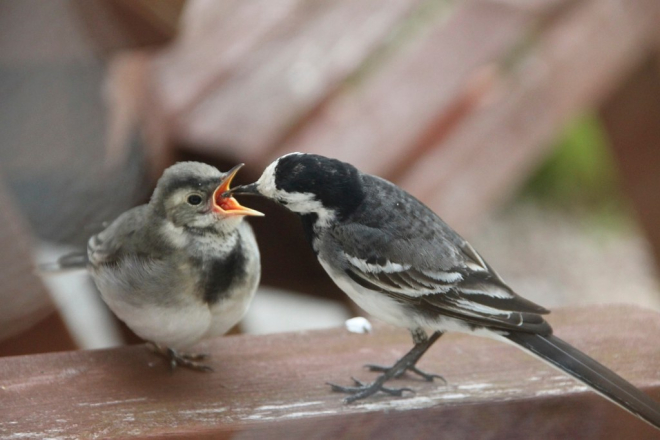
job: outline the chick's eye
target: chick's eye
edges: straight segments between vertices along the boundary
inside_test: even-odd
[[[200,195],[194,194],[189,196],[188,195],[187,202],[191,205],[199,205],[201,202],[202,204],[202,198]]]
[[[279,200],[278,198],[278,202],[283,205],[287,205],[289,203],[285,200],[280,198]]]

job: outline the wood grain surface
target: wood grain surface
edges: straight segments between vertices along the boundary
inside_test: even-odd
[[[660,269],[660,198],[658,194],[660,183],[660,56],[656,54],[636,70],[606,102],[603,107],[601,113],[616,160],[623,186],[633,204],[638,220],[645,231],[649,242],[654,251],[658,268]]]
[[[361,367],[368,362],[390,364],[412,346],[406,330],[378,325],[372,334],[352,334],[343,329],[257,336],[244,335],[218,338],[197,347],[212,354],[211,363],[216,372],[206,374],[183,370],[172,372],[142,345],[97,351],[83,351],[4,358],[0,362],[0,437],[9,439],[38,438],[276,438],[299,439],[374,438],[505,438],[509,439],[548,438],[626,438],[645,439],[658,438],[657,431],[563,375],[515,348],[492,340],[462,335],[445,335],[420,362],[420,368],[445,375],[448,385],[405,378],[392,384],[414,388],[417,392],[398,399],[382,395],[351,405],[342,404],[342,396],[331,392],[325,381],[349,384],[351,375],[368,381],[376,376]],[[628,306],[604,306],[559,311],[550,317],[558,335],[588,353],[660,400],[660,347],[657,343],[660,326],[660,314]]]

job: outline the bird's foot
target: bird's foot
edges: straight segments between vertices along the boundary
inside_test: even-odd
[[[419,369],[414,365],[409,366],[409,367],[401,369],[392,375],[392,378],[399,378],[407,372],[411,372],[427,381],[431,382],[435,379],[440,379],[446,386],[447,382],[445,378],[440,375],[427,373]],[[381,372],[386,373],[386,374],[390,373],[393,367],[389,367],[378,365],[368,364],[364,366],[370,369],[370,371]]]
[[[175,370],[179,366],[184,367],[203,372],[210,372],[214,371],[213,368],[205,364],[199,362],[197,361],[203,360],[209,357],[209,355],[205,353],[196,354],[184,353],[179,353],[173,349],[167,349],[167,358],[169,359],[171,371]]]
[[[157,354],[164,357],[169,362],[170,368],[173,372],[178,366],[189,368],[197,371],[208,372],[214,371],[212,367],[199,362],[200,361],[209,358],[209,354],[203,353],[194,354],[190,353],[180,353],[173,349],[172,348],[164,347],[154,343],[150,343],[153,351]]]
[[[343,400],[346,403],[351,403],[370,396],[378,392],[382,392],[394,396],[400,397],[407,391],[414,394],[414,390],[407,388],[398,388],[398,389],[386,387],[382,384],[386,381],[382,379],[386,376],[382,376],[371,384],[367,384],[353,377],[352,378],[355,383],[355,386],[342,386],[331,383],[326,383],[331,386],[332,391],[346,393],[352,395]]]

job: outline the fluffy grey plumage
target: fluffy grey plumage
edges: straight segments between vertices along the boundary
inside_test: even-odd
[[[178,355],[177,350],[189,347],[202,339],[224,334],[243,317],[252,299],[260,278],[259,250],[251,227],[243,220],[243,216],[261,214],[240,206],[234,199],[220,198],[240,166],[227,173],[222,173],[212,166],[195,162],[180,162],[167,169],[159,181],[149,203],[123,213],[103,231],[89,239],[88,246],[88,267],[105,302],[137,335],[155,344],[158,350],[169,357],[173,365],[180,364],[191,367],[207,368],[195,362],[200,356]]]
[[[410,329],[415,345],[412,350],[391,367],[371,366],[372,370],[383,371],[382,375],[371,385],[358,382],[352,387],[332,385],[333,390],[352,394],[347,402],[367,397],[380,391],[399,396],[407,389],[386,388],[384,383],[409,371],[429,380],[438,377],[418,370],[415,365],[427,349],[446,331],[461,331],[511,342],[588,385],[607,398],[656,427],[660,427],[660,406],[638,389],[602,365],[553,335],[551,327],[543,317],[548,311],[516,294],[468,243],[416,198],[386,180],[362,173],[349,164],[317,155],[293,153],[278,159],[268,166],[258,181],[232,190],[232,194],[259,194],[283,205],[301,216],[305,233],[321,264],[338,286],[362,308],[380,319]]]

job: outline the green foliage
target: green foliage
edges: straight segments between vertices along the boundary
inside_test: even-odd
[[[586,114],[571,121],[556,142],[550,156],[528,183],[522,194],[526,197],[532,197],[542,202],[551,204],[557,207],[579,212],[601,224],[617,227],[626,222],[625,202],[620,191],[619,180],[615,162],[608,144],[607,136],[597,116],[593,114]]]

